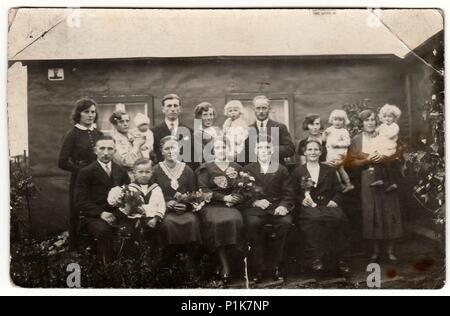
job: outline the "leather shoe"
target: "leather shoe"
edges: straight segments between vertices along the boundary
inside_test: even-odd
[[[313,272],[320,272],[324,270],[324,266],[322,260],[320,259],[315,259],[312,264],[311,268]]]
[[[284,282],[284,278],[281,273],[279,268],[277,267],[276,267],[273,272],[273,280],[275,281],[279,281]]]
[[[348,274],[350,273],[350,269],[346,262],[342,260],[339,260],[337,265],[337,269],[340,274]]]

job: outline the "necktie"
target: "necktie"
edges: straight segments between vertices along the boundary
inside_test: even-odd
[[[172,136],[175,136],[175,124],[174,123],[170,123],[170,131]]]
[[[266,128],[264,122],[260,122],[260,132],[261,134],[265,134],[266,132]]]
[[[108,164],[104,165],[105,169],[104,167],[105,171],[110,178],[111,174],[111,170]]]

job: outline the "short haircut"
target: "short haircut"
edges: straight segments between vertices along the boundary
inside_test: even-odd
[[[238,100],[232,100],[227,103],[224,108],[225,115],[227,115],[229,110],[232,108],[238,108],[241,114],[244,114],[244,108],[242,102]]]
[[[115,139],[111,136],[105,135],[103,135],[101,136],[97,139],[95,144],[97,145],[98,142],[103,141],[113,141],[115,145],[116,143]]]
[[[302,126],[304,131],[308,131],[309,129],[309,125],[315,124],[314,123],[317,119],[321,120],[321,118],[319,114],[313,113],[309,113],[305,118]],[[321,128],[323,127],[322,125],[322,121],[320,121]]]
[[[214,116],[216,116],[216,111],[212,104],[207,102],[202,102],[196,106],[194,110],[195,118],[200,120],[204,112],[206,112],[212,109],[214,113]]]
[[[160,142],[160,148],[164,148],[163,147],[166,143],[170,141],[174,141],[178,143],[178,139],[174,136],[170,135],[169,136],[163,137]]]
[[[361,120],[361,124],[366,120],[373,115],[375,115],[375,111],[371,109],[367,109],[363,111],[359,114],[359,119]]]
[[[120,121],[124,115],[128,115],[128,113],[121,111],[116,111],[110,116],[109,120],[112,125],[116,126],[118,123],[118,121]]]
[[[143,165],[152,164],[153,166],[153,161],[151,159],[145,158],[138,158],[140,159],[136,160],[133,166],[133,169],[137,168],[138,166]]]
[[[385,115],[391,114],[395,116],[397,120],[401,117],[402,113],[402,111],[396,106],[394,105],[386,104],[380,109],[379,113],[379,117],[381,121]]]
[[[82,97],[84,98],[78,99],[75,103],[75,108],[72,117],[73,122],[76,124],[80,123],[81,117],[81,113],[87,109],[94,105],[96,109],[97,114],[95,118],[94,123],[96,123],[98,119],[98,105],[92,98],[86,97]]]
[[[259,95],[259,96],[254,97],[253,102],[253,104],[256,104],[257,101],[262,100],[266,101],[269,106],[270,104],[270,100],[267,96],[263,95]]]
[[[350,121],[346,112],[346,111],[338,109],[331,112],[333,113],[330,114],[329,121],[330,124],[333,124],[333,120],[336,118],[340,118],[344,120],[346,126],[350,124]]]
[[[179,96],[175,94],[167,94],[169,95],[165,95],[162,100],[162,106],[164,106],[165,101],[170,100],[178,100],[181,106],[181,100]]]

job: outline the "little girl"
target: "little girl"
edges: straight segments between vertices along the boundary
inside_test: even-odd
[[[350,135],[346,127],[350,123],[347,114],[344,110],[335,110],[330,114],[329,123],[333,125],[331,126],[323,132],[323,141],[326,142],[327,152],[327,156],[326,161],[335,165],[338,171],[338,174],[342,182],[345,187],[342,193],[345,193],[355,189],[355,187],[351,182],[350,178],[344,168],[343,164],[347,155],[348,149],[351,144],[351,140]]]
[[[237,100],[234,100],[227,103],[224,108],[225,114],[228,118],[225,122],[223,128],[223,132],[227,139],[229,144],[230,151],[231,157],[235,157],[241,152],[245,149],[245,143],[249,135],[248,128],[248,124],[242,117],[244,110],[243,106],[241,102]]]
[[[383,155],[381,156],[391,157],[396,154],[398,148],[397,144],[399,136],[400,128],[397,123],[401,117],[402,111],[395,105],[386,104],[379,110],[379,118],[382,123],[377,129],[377,136],[374,142],[374,154]],[[398,189],[398,185],[395,183],[396,175],[396,170],[393,161],[388,160],[382,164],[374,165],[376,181],[371,184],[373,186],[386,186],[386,192],[390,192]]]
[[[141,113],[138,113],[135,118],[134,121],[136,128],[131,131],[131,136],[133,140],[137,138],[145,138],[145,144],[141,148],[141,152],[144,158],[149,159],[154,145],[154,137],[153,133],[150,129],[150,119],[145,115]]]

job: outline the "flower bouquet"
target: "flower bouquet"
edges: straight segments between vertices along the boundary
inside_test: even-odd
[[[311,178],[307,177],[302,177],[301,180],[301,188],[304,192],[305,190],[305,198],[310,200],[311,202],[312,200],[312,207],[314,208],[318,206],[317,203],[314,202],[311,196],[311,191],[315,186],[316,184]]]
[[[232,195],[238,197],[240,201],[244,201],[251,198],[255,198],[257,199],[263,195],[263,188],[257,185],[256,184],[256,179],[248,173],[241,171],[236,176],[232,184],[233,190]],[[225,204],[229,207],[234,206],[230,203]]]
[[[124,214],[129,218],[133,219],[137,218],[141,218],[145,216],[145,212],[142,206],[144,204],[144,200],[141,195],[139,191],[135,188],[128,185],[120,187],[115,187],[109,192],[107,200],[109,205],[117,208]]]
[[[203,192],[202,190],[198,190],[200,191],[186,193],[182,194],[182,193],[177,192],[174,197],[177,202],[180,203],[192,206],[193,212],[197,212],[203,209],[206,205],[210,203],[212,199],[212,193]]]

